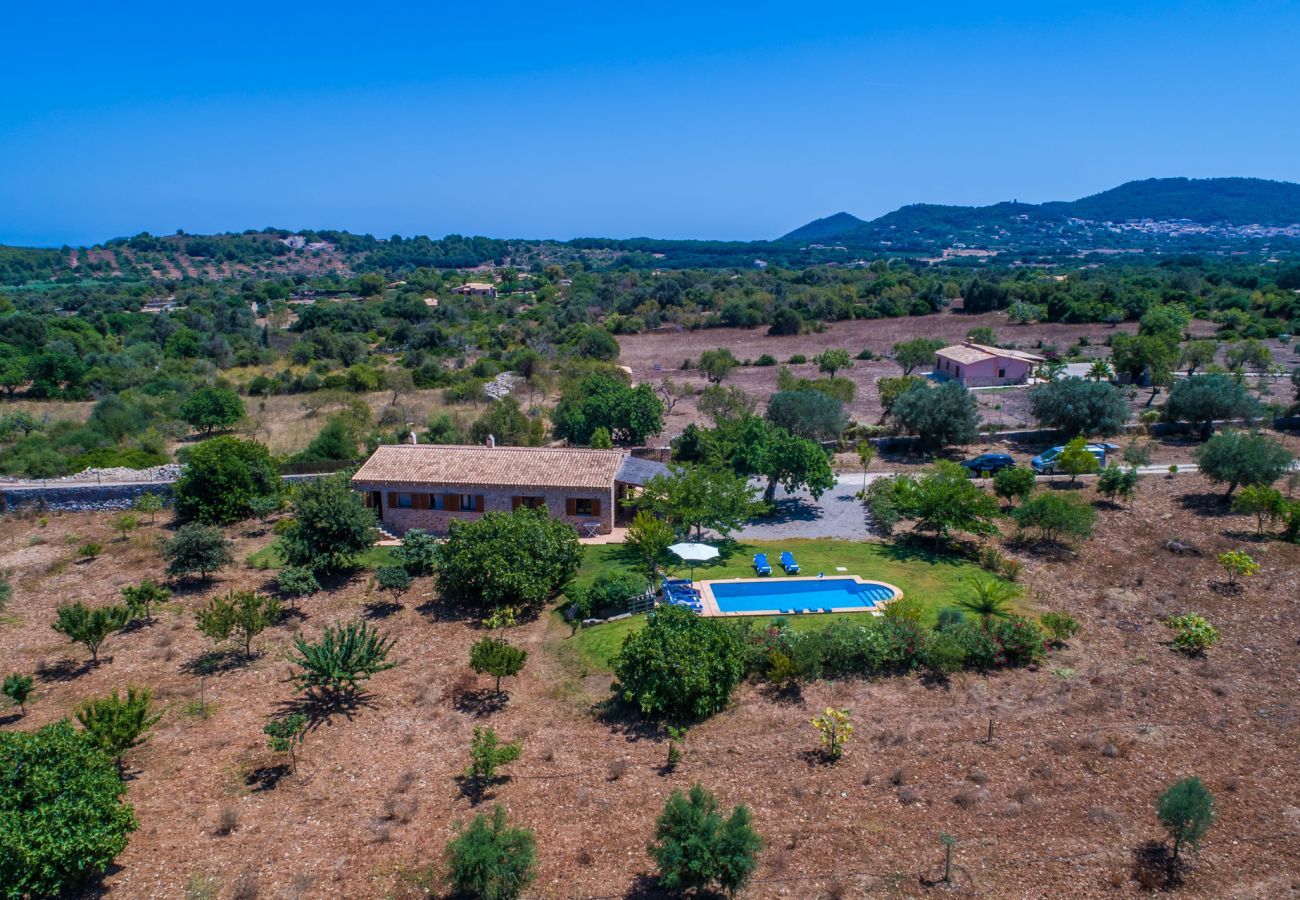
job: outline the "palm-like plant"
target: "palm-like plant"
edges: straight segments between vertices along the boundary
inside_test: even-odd
[[[354,696],[360,684],[378,672],[393,668],[397,664],[387,660],[394,641],[381,635],[374,627],[359,619],[345,626],[327,627],[319,643],[309,643],[301,637],[294,639],[298,656],[291,661],[300,671],[292,675],[293,682],[303,691],[319,690],[336,705]]]
[[[956,601],[959,606],[979,616],[986,622],[993,617],[1004,618],[1011,616],[1010,602],[1021,594],[1021,588],[1010,582],[995,578],[981,578],[977,576],[968,576],[965,580],[972,588],[974,596]]]
[[[1088,372],[1088,377],[1098,382],[1111,380],[1114,374],[1113,369],[1109,362],[1105,359],[1098,358],[1092,362]]]

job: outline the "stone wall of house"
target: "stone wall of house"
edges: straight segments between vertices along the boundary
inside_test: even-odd
[[[580,488],[512,488],[428,485],[414,491],[411,486],[395,486],[390,484],[353,481],[354,488],[361,492],[380,491],[381,495],[380,517],[386,527],[398,535],[414,527],[436,534],[446,533],[454,520],[468,521],[480,518],[483,513],[494,511],[510,512],[514,508],[512,498],[516,496],[541,497],[552,518],[571,524],[582,535],[587,534],[586,523],[597,522],[597,533],[606,534],[612,530],[615,516],[613,485],[607,490]],[[390,493],[470,494],[483,496],[484,510],[468,512],[398,507],[390,502]],[[596,499],[600,501],[599,516],[568,516],[566,512],[568,499]]]

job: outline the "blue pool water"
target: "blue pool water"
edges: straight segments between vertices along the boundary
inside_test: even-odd
[[[789,580],[759,580],[728,583],[712,583],[711,589],[719,610],[723,613],[813,611],[854,608],[868,610],[894,597],[894,591],[884,584],[873,582],[859,582],[855,579],[826,577]]]

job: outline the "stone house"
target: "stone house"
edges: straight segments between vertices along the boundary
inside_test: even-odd
[[[1037,366],[1044,362],[1046,358],[1020,351],[989,346],[967,341],[962,344],[946,347],[936,351],[934,374],[940,378],[957,380],[968,386],[984,386],[1025,383]]]
[[[521,506],[545,508],[553,518],[569,523],[583,536],[608,533],[628,517],[622,501],[654,475],[668,471],[662,463],[633,458],[627,450],[401,444],[380,446],[352,477],[353,488],[363,494],[367,506],[376,510],[383,525],[397,535],[415,527],[434,533],[446,533],[452,521],[477,519],[489,511],[510,511]]]

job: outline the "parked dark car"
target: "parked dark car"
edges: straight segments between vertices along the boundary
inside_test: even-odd
[[[959,464],[968,470],[972,477],[987,477],[995,474],[1003,469],[1014,467],[1016,462],[1010,455],[998,453],[986,453],[963,461]]]

